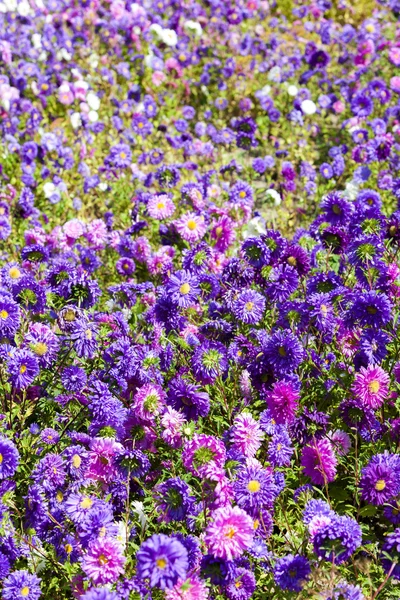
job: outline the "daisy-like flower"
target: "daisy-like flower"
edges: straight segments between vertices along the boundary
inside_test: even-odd
[[[191,243],[198,241],[203,238],[206,232],[207,228],[203,216],[200,216],[192,212],[190,212],[185,214],[179,219],[174,222],[176,229],[183,239]]]
[[[265,507],[272,507],[277,491],[273,475],[270,470],[256,467],[249,467],[238,472],[234,487],[235,497],[237,504],[251,514],[256,515],[259,509]]]
[[[236,572],[234,581],[233,581],[227,586],[225,591],[226,595],[229,600],[248,600],[253,594],[256,588],[256,580],[254,574],[250,570],[243,568],[239,567]]]
[[[378,454],[373,457],[367,466],[362,469],[362,474],[360,482],[361,494],[362,498],[369,503],[375,505],[380,505],[384,504],[399,493],[400,469],[400,460],[397,455],[383,454]]]
[[[313,540],[315,553],[320,557],[336,564],[341,564],[347,560],[361,544],[362,538],[361,528],[355,520],[347,516],[343,516],[335,515],[329,524],[319,530],[315,535]]]
[[[256,324],[262,319],[265,309],[265,298],[259,293],[250,289],[248,290],[243,290],[234,302],[233,310],[236,318],[241,321],[248,324]]]
[[[142,419],[150,421],[153,421],[155,416],[159,415],[165,404],[165,393],[160,386],[153,384],[146,384],[137,390],[133,398],[133,408]]]
[[[17,449],[11,440],[1,436],[0,441],[0,480],[13,476],[17,468],[19,461],[19,455]]]
[[[155,219],[162,220],[166,219],[172,216],[175,210],[175,206],[172,200],[169,195],[165,194],[160,194],[151,196],[147,204],[147,210],[150,216]]]
[[[388,374],[381,367],[370,365],[367,368],[361,367],[360,372],[356,374],[355,380],[352,389],[357,399],[366,407],[374,410],[380,407],[384,402],[388,396],[390,379]]]
[[[98,481],[111,482],[116,475],[117,465],[117,458],[123,453],[123,449],[122,445],[111,438],[95,438],[91,443],[90,447],[88,468],[86,474],[87,477]]]
[[[233,507],[227,506],[218,509],[211,514],[212,521],[207,527],[204,540],[210,553],[216,557],[231,560],[240,556],[251,546],[254,535],[254,526],[253,521],[249,515],[243,510],[237,506]]]
[[[291,382],[285,381],[279,381],[273,384],[272,391],[268,393],[266,398],[271,418],[278,424],[290,424],[293,422],[298,405],[299,393]]]
[[[235,418],[233,426],[231,430],[230,438],[233,446],[248,458],[254,457],[261,445],[264,435],[260,427],[259,423],[255,420],[251,414],[247,412],[243,412]]]
[[[41,595],[40,582],[42,581],[34,574],[29,573],[27,570],[17,570],[10,574],[3,583],[3,587],[2,598],[5,600],[17,600],[21,599],[26,600],[38,600]]]
[[[212,384],[220,376],[224,376],[228,368],[227,352],[225,346],[219,342],[207,340],[197,347],[194,352],[192,360],[192,366],[193,372],[197,380],[203,384]]]
[[[274,570],[274,579],[281,589],[296,592],[300,592],[306,580],[309,576],[311,572],[311,568],[309,562],[305,557],[299,555],[295,556],[290,554],[277,560]]]
[[[137,574],[140,579],[148,579],[151,587],[157,587],[163,590],[172,588],[180,580],[186,580],[186,576],[188,567],[188,553],[186,549],[180,541],[174,537],[170,537],[164,534],[155,534],[146,540],[139,549],[136,556],[137,560]]]
[[[343,456],[347,455],[351,448],[351,439],[349,435],[345,432],[338,429],[328,435],[329,438],[332,443],[337,454]]]
[[[301,462],[305,475],[311,478],[312,482],[317,485],[323,485],[334,480],[336,472],[337,461],[331,442],[326,438],[312,440],[314,441],[304,448],[302,454]]]
[[[122,547],[116,540],[109,538],[102,538],[100,537],[90,545],[88,550],[82,560],[82,569],[87,576],[92,580],[95,585],[101,584],[101,585],[115,582],[124,571],[124,565],[126,560],[122,552]]]
[[[185,467],[196,476],[202,476],[207,466],[211,463],[220,468],[224,466],[226,459],[226,450],[222,441],[216,437],[204,434],[195,434],[191,440],[186,441],[182,454],[182,460]]]
[[[29,350],[19,349],[13,352],[10,357],[7,364],[9,373],[9,378],[12,384],[18,389],[23,389],[29,386],[34,380],[39,373],[39,367],[37,358]]]
[[[207,600],[209,594],[209,590],[203,581],[194,575],[185,581],[179,579],[177,583],[172,589],[165,591],[166,600]]]
[[[172,303],[181,308],[188,308],[196,299],[200,292],[198,285],[198,279],[188,271],[181,270],[174,273],[170,278],[166,287],[166,293],[170,296]]]
[[[4,296],[0,301],[0,333],[4,336],[10,335],[14,335],[19,327],[20,321],[20,310],[18,305],[12,298]]]

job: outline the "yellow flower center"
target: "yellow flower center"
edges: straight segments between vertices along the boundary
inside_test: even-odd
[[[43,356],[47,353],[48,347],[46,343],[42,342],[38,342],[32,346],[32,348],[35,354],[36,354],[39,356]]]
[[[21,590],[21,596],[26,597],[29,595],[30,589],[28,586],[24,586]]]
[[[63,495],[61,491],[58,491],[56,495],[56,500],[60,503],[61,503],[63,499]]]
[[[161,209],[165,208],[165,203],[163,202],[159,202],[157,205],[157,209],[161,210]]]
[[[296,266],[297,262],[296,258],[294,256],[290,256],[289,258],[288,256],[287,263],[291,266]]]
[[[71,322],[75,320],[75,313],[72,309],[68,309],[65,313],[64,316],[65,320],[69,322]]]
[[[79,468],[81,464],[82,461],[80,456],[76,454],[72,456],[72,463],[75,468]]]
[[[167,561],[163,558],[160,558],[156,560],[157,567],[161,569],[165,569],[167,565]]]
[[[93,501],[91,498],[87,497],[86,497],[81,500],[80,505],[82,509],[88,509],[92,507]]]
[[[185,283],[180,286],[180,293],[184,295],[187,295],[190,291],[190,285],[187,283]]]
[[[73,550],[73,548],[71,544],[66,544],[65,546],[65,550],[67,554],[71,554]]]
[[[375,28],[373,24],[367,24],[366,27],[367,32],[371,33],[375,32]]]
[[[246,196],[246,192],[242,190],[239,194],[240,199],[241,198],[245,198]]]
[[[370,392],[372,393],[376,393],[378,392],[380,388],[380,384],[379,381],[375,380],[373,380],[369,383],[368,387]]]
[[[85,332],[86,339],[91,340],[92,338],[92,331],[89,329],[88,328]]]
[[[253,523],[253,526],[254,530],[258,529],[259,525],[260,525],[260,521],[257,519],[255,519]]]
[[[255,493],[259,491],[261,486],[258,480],[252,480],[248,483],[247,487],[248,491],[252,493]]]
[[[229,527],[227,531],[225,533],[225,537],[231,539],[235,536],[236,532],[236,529],[232,527]]]
[[[221,237],[219,236],[221,235],[223,230],[222,226],[218,226],[217,228],[216,226],[215,233],[217,237]]]
[[[8,318],[9,314],[6,310],[5,310],[4,309],[0,311],[0,318],[4,320]]]
[[[17,279],[21,276],[21,272],[20,271],[17,267],[13,266],[15,267],[11,267],[9,271],[9,276],[13,279]]]
[[[253,309],[254,305],[254,303],[250,301],[245,304],[245,306],[246,310],[251,311]]]
[[[127,156],[125,152],[121,152],[120,154],[120,158],[123,159],[125,159]]]
[[[3,460],[3,456],[4,455],[0,454],[0,464],[2,464]]]
[[[25,373],[27,369],[26,365],[21,365],[20,370],[20,374],[24,374]]]
[[[101,554],[98,559],[98,561],[100,564],[101,565],[106,565],[109,561],[107,557],[103,554]]]
[[[381,479],[376,482],[375,487],[376,491],[382,491],[384,490],[386,486],[386,482],[385,481]]]
[[[144,126],[142,122],[139,122],[138,126],[140,129],[144,127],[142,126]]]
[[[99,533],[99,537],[105,537],[107,532],[106,527],[104,526],[100,528]]]
[[[196,229],[197,227],[197,223],[192,219],[188,221],[187,225],[188,229],[192,231]]]
[[[279,355],[283,357],[286,357],[287,354],[285,348],[282,346],[280,346],[278,350]]]

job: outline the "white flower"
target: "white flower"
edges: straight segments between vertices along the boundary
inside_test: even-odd
[[[311,115],[315,113],[317,109],[316,105],[315,104],[312,100],[307,99],[301,102],[301,109],[303,113],[307,115]]]
[[[281,70],[279,66],[274,66],[269,72],[267,77],[269,81],[273,81],[277,83],[279,83],[281,79]]]
[[[355,200],[357,196],[359,189],[358,185],[355,181],[351,181],[346,184],[343,194],[346,197],[350,200]]]
[[[253,217],[248,223],[246,228],[243,232],[243,236],[246,240],[249,237],[258,237],[266,232],[265,222],[262,217]]]
[[[201,36],[203,31],[201,26],[200,23],[199,23],[195,21],[189,20],[184,23],[184,28],[194,33],[197,37]]]
[[[150,27],[149,30],[157,36],[161,38],[162,31],[163,31],[162,27],[158,24],[157,23],[153,23]]]
[[[41,34],[37,33],[36,33],[32,35],[32,43],[35,49],[38,49],[42,47],[42,45],[41,41],[42,37]]]
[[[28,2],[23,1],[18,4],[17,11],[19,15],[23,16],[27,16],[30,14],[31,10],[31,8]]]
[[[294,85],[289,85],[287,89],[288,94],[293,97],[297,96],[298,92],[298,88]]]
[[[56,54],[58,60],[62,60],[63,59],[67,61],[69,61],[72,57],[72,56],[65,48],[61,48]]]
[[[46,182],[43,187],[43,191],[46,198],[47,199],[48,199],[54,194],[56,190],[56,186],[51,182]]]
[[[268,96],[272,89],[270,85],[265,85],[259,92],[261,96]]]
[[[98,114],[95,110],[91,110],[88,114],[89,121],[93,122],[93,123],[98,121]]]
[[[134,512],[138,515],[140,524],[142,528],[145,528],[147,523],[147,518],[144,512],[144,506],[142,502],[138,501],[133,501],[135,502],[132,502],[131,506]]]
[[[86,97],[86,101],[89,106],[93,111],[97,111],[99,109],[100,105],[100,99],[93,92],[89,92]]]
[[[81,116],[79,112],[73,112],[70,118],[71,120],[71,124],[74,129],[76,129],[80,127],[82,123],[81,118]]]
[[[129,536],[128,535],[128,529],[126,523],[123,521],[118,521],[118,532],[116,536],[116,539],[119,544],[124,548],[126,547],[126,543]]]
[[[109,185],[105,182],[101,182],[98,186],[98,188],[102,191],[103,191],[107,190],[108,186]]]
[[[277,191],[273,189],[269,189],[266,193],[267,198],[269,198],[273,200],[275,206],[279,206],[280,205],[282,200],[280,195]]]
[[[163,29],[160,37],[163,42],[167,45],[173,47],[171,46],[176,46],[176,45],[178,41],[177,35],[175,31],[171,29]]]

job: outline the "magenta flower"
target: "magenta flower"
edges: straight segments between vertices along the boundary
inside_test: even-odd
[[[323,485],[334,480],[336,473],[337,460],[331,443],[326,437],[322,439],[316,439],[304,448],[302,454],[301,462],[305,475],[309,477],[314,484],[319,485]]]
[[[369,365],[367,368],[361,367],[360,372],[356,374],[355,380],[352,389],[357,399],[366,407],[374,410],[380,407],[388,396],[389,392],[389,384],[390,380],[389,376],[381,367]]]
[[[231,431],[231,442],[243,455],[249,458],[254,457],[260,446],[264,435],[257,421],[252,417],[251,413],[243,412],[235,418],[234,424]]]
[[[175,226],[178,232],[185,241],[191,242],[195,242],[201,239],[205,234],[207,228],[203,216],[200,216],[195,213],[190,212],[183,215],[179,220],[175,221]]]
[[[278,381],[273,386],[272,390],[267,397],[267,403],[272,417],[277,424],[290,424],[293,422],[298,405],[299,395],[293,384],[287,381]]]
[[[171,198],[166,194],[161,194],[159,195],[155,195],[150,197],[147,204],[147,209],[150,216],[155,219],[162,220],[171,217],[175,210],[175,206]]]
[[[212,515],[212,521],[208,526],[205,533],[205,542],[208,548],[209,553],[216,557],[231,560],[242,555],[245,550],[251,545],[254,535],[254,527],[253,520],[245,511],[238,507],[227,506],[217,509]]]
[[[92,580],[94,584],[106,584],[115,582],[124,571],[125,558],[122,552],[122,547],[116,540],[109,538],[100,538],[89,546],[88,551],[83,558],[82,563],[82,568],[86,575]]]
[[[114,479],[116,472],[116,459],[123,451],[122,445],[111,438],[95,438],[91,444],[89,456],[89,464],[86,476],[87,477],[92,479],[109,483]]]

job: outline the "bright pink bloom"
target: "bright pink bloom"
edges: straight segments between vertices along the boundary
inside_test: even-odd
[[[171,217],[175,210],[175,206],[173,202],[170,197],[166,194],[157,195],[151,196],[147,204],[147,208],[149,215],[153,218],[161,220]]]
[[[252,542],[254,535],[254,526],[253,521],[249,515],[243,510],[237,506],[233,507],[227,506],[218,509],[212,513],[212,521],[208,526],[205,533],[205,542],[208,548],[209,553],[216,557],[232,560],[242,555],[244,551],[248,549]]]
[[[254,457],[261,445],[264,435],[257,421],[252,417],[251,413],[243,412],[235,418],[231,433],[231,441],[236,448],[245,456],[249,458]]]
[[[293,422],[298,405],[299,393],[295,388],[292,383],[285,381],[277,381],[274,385],[267,397],[267,403],[272,417],[277,424],[290,424]]]
[[[116,459],[123,451],[122,445],[111,438],[96,438],[92,441],[90,449],[88,470],[86,474],[86,477],[99,481],[112,482],[117,472],[116,463]]]
[[[352,389],[355,396],[364,406],[375,410],[382,405],[389,394],[389,387],[390,379],[388,374],[381,367],[369,365],[367,368],[361,367],[360,371],[356,374]]]
[[[203,216],[200,216],[192,212],[190,212],[183,215],[179,220],[175,221],[175,226],[178,232],[185,241],[191,242],[195,242],[199,240],[204,237],[207,228]]]
[[[92,580],[94,584],[107,584],[115,582],[124,571],[124,565],[126,560],[123,554],[121,545],[115,540],[110,538],[100,538],[90,545],[87,554],[83,557],[82,564],[82,568],[86,575]]]
[[[316,439],[304,448],[302,453],[301,462],[305,475],[309,477],[314,484],[321,485],[333,481],[336,475],[337,460],[331,443],[326,437],[321,439]]]
[[[209,595],[209,591],[204,582],[195,576],[192,576],[185,581],[181,580],[171,589],[165,590],[165,596],[166,600],[207,600]]]

